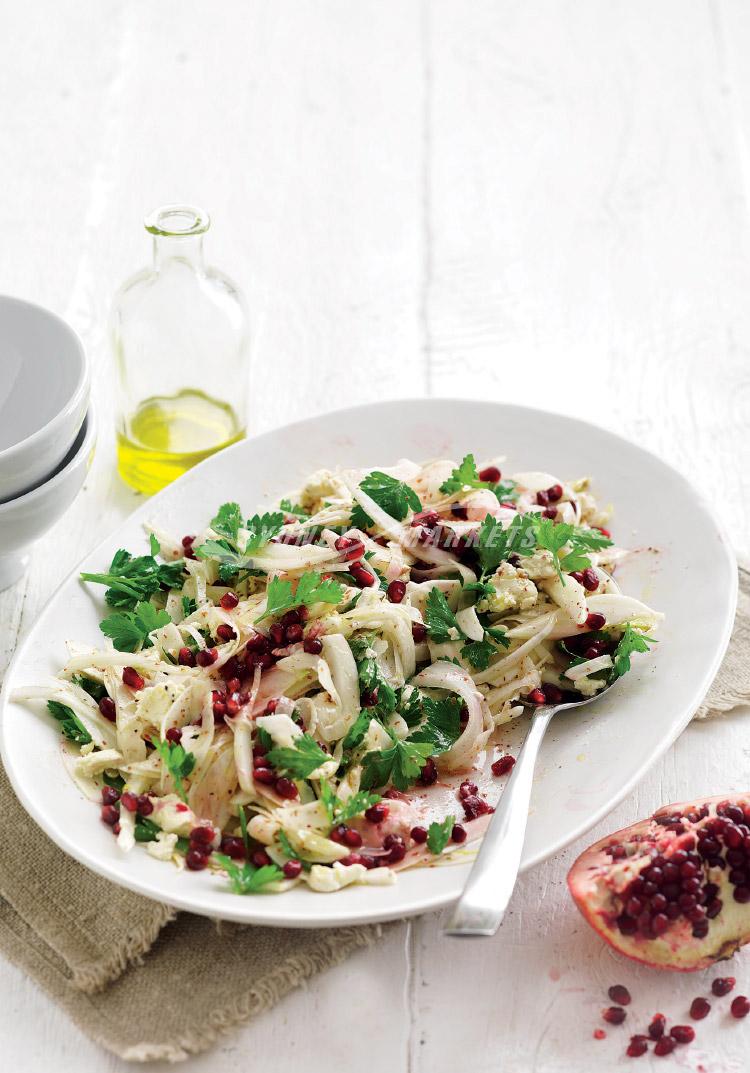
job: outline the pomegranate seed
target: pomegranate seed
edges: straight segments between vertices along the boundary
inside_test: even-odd
[[[267,669],[273,665],[274,660],[270,652],[254,653],[252,659],[252,667],[261,667],[261,670]]]
[[[451,836],[452,841],[456,843],[463,843],[466,839],[467,833],[464,827],[456,823],[452,829]]]
[[[225,706],[227,715],[236,716],[241,708],[239,702],[235,697],[230,697],[226,702]]]
[[[195,540],[195,535],[187,535],[182,537],[181,544],[183,548],[191,548]]]
[[[150,797],[146,794],[142,794],[137,796],[137,811],[140,816],[149,816],[154,810],[154,805]]]
[[[350,537],[341,536],[335,541],[334,546],[336,550],[340,552],[341,556],[344,561],[360,560],[365,550],[364,544],[359,539]]]
[[[221,641],[226,642],[236,639],[237,635],[234,629],[229,624],[223,623],[216,628],[216,635]]]
[[[478,792],[478,786],[474,783],[469,781],[465,781],[460,784],[458,795],[460,799],[464,799],[470,796],[475,796]]]
[[[738,995],[733,1000],[730,1008],[732,1016],[738,1019],[744,1018],[750,1011],[750,1000],[746,997],[742,995]]]
[[[412,527],[424,526],[426,528],[434,528],[438,523],[440,519],[438,513],[432,509],[416,513],[413,517],[411,523]]]
[[[666,1024],[666,1019],[664,1015],[660,1013],[656,1013],[648,1027],[648,1034],[652,1039],[657,1040],[663,1036]]]
[[[371,805],[364,813],[366,819],[373,824],[379,824],[385,820],[389,813],[389,807],[382,802]]]
[[[398,604],[402,602],[406,593],[406,585],[403,581],[395,580],[390,582],[386,591],[387,599],[392,603]]]
[[[195,656],[191,649],[186,646],[180,648],[178,655],[178,663],[181,665],[191,667],[195,665]]]
[[[527,700],[533,704],[538,705],[546,704],[546,699],[544,694],[541,689],[535,689],[527,694]]]
[[[349,570],[356,584],[361,588],[372,586],[375,580],[375,575],[370,572],[361,561],[350,563]]]
[[[583,573],[579,571],[570,572],[569,576],[579,583],[579,584],[583,584]]]
[[[286,629],[286,635],[285,639],[287,644],[293,644],[301,642],[303,639],[303,628],[301,624],[290,624]]]
[[[214,831],[212,827],[204,825],[200,825],[191,829],[189,836],[190,842],[197,845],[206,846],[210,845],[214,839]]]
[[[397,835],[388,835],[383,843],[383,848],[390,850],[387,859],[388,863],[394,864],[403,860],[406,854],[406,848],[403,839]]]
[[[239,693],[241,685],[240,679],[236,677],[232,677],[226,681],[226,689],[229,694]]]
[[[98,703],[98,706],[101,714],[109,721],[114,723],[116,720],[116,707],[114,701],[108,696],[103,696]]]
[[[596,1028],[593,1033],[593,1037],[598,1040],[605,1039],[606,1037],[606,1032],[600,1028]]]
[[[592,612],[587,615],[586,624],[589,630],[596,631],[601,630],[606,623],[605,616],[599,613]]]
[[[113,826],[119,822],[119,810],[112,804],[106,804],[102,806],[100,815],[103,822],[109,826]]]
[[[684,1044],[692,1042],[695,1037],[695,1030],[690,1025],[674,1025],[670,1031],[670,1036],[678,1043]]]
[[[658,1056],[665,1056],[672,1053],[676,1045],[675,1040],[670,1036],[662,1036],[656,1043],[654,1050],[654,1054]]]
[[[234,609],[239,604],[239,597],[233,592],[226,592],[220,599],[219,603],[223,609],[229,611]]]
[[[547,494],[549,502],[558,502],[562,497],[563,493],[563,489],[560,484],[556,484],[547,489]]]
[[[323,648],[322,641],[317,637],[306,637],[303,643],[303,648],[306,653],[318,655],[322,652]]]
[[[179,744],[182,737],[182,729],[175,727],[171,727],[166,732],[165,736],[166,740],[175,744]]]
[[[360,703],[362,707],[374,707],[378,701],[378,687],[373,688],[375,689],[363,691],[360,697]]]
[[[275,623],[270,628],[270,637],[273,644],[277,647],[283,646],[285,642],[285,628],[279,623]]]
[[[512,769],[516,762],[516,758],[508,754],[507,754],[500,757],[492,763],[491,770],[496,777],[500,777],[509,773]]]
[[[347,828],[343,836],[343,844],[354,849],[361,847],[363,842],[361,834],[353,828]]]
[[[124,684],[135,691],[142,690],[145,685],[145,680],[133,667],[127,666],[122,670],[122,679]]]
[[[275,787],[276,793],[281,797],[287,799],[292,799],[298,797],[298,791],[294,782],[284,776],[276,780]]]
[[[557,516],[557,512],[556,508],[552,507],[547,507],[542,512],[543,517],[551,520],[555,520]]]
[[[479,471],[479,480],[483,482],[497,484],[501,479],[501,471],[496,466],[490,465]]]
[[[620,1025],[626,1018],[626,1012],[621,1006],[612,1006],[602,1010],[602,1016],[604,1020],[611,1024]]]
[[[191,847],[187,852],[185,858],[185,862],[188,869],[196,871],[205,869],[208,859],[208,855],[201,849],[197,847]]]
[[[254,769],[253,774],[254,780],[262,784],[270,785],[276,782],[276,775],[274,771],[267,767],[259,767]]]
[[[608,997],[615,1003],[620,1006],[625,1006],[630,1004],[631,1000],[631,996],[627,988],[623,985],[613,985],[608,990]]]
[[[696,997],[692,1002],[690,1008],[690,1015],[692,1019],[699,1020],[705,1018],[710,1011],[711,1007],[709,1002],[704,997]]]
[[[415,843],[419,844],[423,844],[427,841],[428,831],[424,826],[414,826],[410,832],[410,836]]]
[[[546,508],[549,504],[549,496],[547,490],[543,490],[536,493],[536,503]]]
[[[432,757],[428,757],[421,771],[419,778],[419,782],[425,786],[433,785],[437,780],[438,774],[436,765]]]
[[[581,582],[587,591],[595,591],[599,586],[599,577],[595,570],[591,568],[588,568],[581,573]]]
[[[234,860],[242,860],[246,859],[246,852],[243,840],[241,838],[232,836],[224,836],[221,841],[221,851]]]
[[[332,830],[329,834],[329,839],[339,844],[344,844],[344,838],[347,831],[348,830],[345,824],[340,824],[335,827]]]
[[[129,791],[127,791],[122,793],[121,798],[121,804],[130,812],[136,812],[137,808],[137,795]]]
[[[196,661],[199,666],[204,667],[210,666],[215,663],[218,657],[218,652],[216,648],[210,648],[199,651],[196,656]]]
[[[732,977],[727,977],[725,978],[716,978],[712,983],[711,989],[713,994],[718,997],[723,997],[732,991],[736,983],[736,979]]]
[[[646,1053],[648,1049],[648,1045],[646,1037],[642,1036],[633,1036],[626,1050],[627,1057],[639,1057]]]
[[[259,653],[267,651],[269,647],[268,639],[262,633],[258,632],[251,635],[246,644],[246,651],[253,653]]]
[[[415,643],[421,643],[425,641],[427,636],[427,631],[426,626],[420,623],[412,623],[412,636]]]
[[[365,864],[365,859],[360,853],[351,853],[340,859],[339,863],[347,867],[356,864]],[[367,867],[372,867],[372,865],[364,865]]]
[[[282,869],[285,877],[288,879],[293,879],[298,877],[302,870],[302,865],[300,861],[296,859],[290,859],[285,862]]]
[[[119,821],[117,823],[113,825],[112,830],[113,835],[118,836],[121,830],[121,825]]]
[[[268,865],[271,863],[271,859],[265,849],[256,849],[251,855],[251,862],[255,867],[260,868]]]
[[[451,506],[451,512],[456,520],[468,520],[468,508],[459,504],[455,504]]]
[[[299,609],[292,609],[288,611],[281,617],[280,621],[281,625],[287,628],[292,625],[301,623],[303,620],[303,613],[306,613],[306,609],[301,608]]]
[[[602,526],[592,526],[604,535],[607,539],[611,539],[611,532],[606,528]]]
[[[265,711],[265,714],[272,714],[275,712],[278,705],[278,698],[273,698],[268,701]]]
[[[562,690],[553,684],[546,683],[541,687],[547,703],[552,704],[559,704],[563,699],[563,695]]]
[[[103,805],[113,805],[120,799],[120,791],[113,787],[106,785],[101,789],[101,800]]]

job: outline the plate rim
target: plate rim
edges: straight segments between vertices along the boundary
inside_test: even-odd
[[[76,580],[82,566],[116,538],[124,527],[171,495],[177,485],[218,460],[242,451],[248,442],[256,443],[283,432],[319,422],[397,406],[428,408],[436,404],[466,405],[490,409],[503,408],[522,412],[531,420],[550,418],[602,434],[634,451],[670,473],[699,504],[716,531],[730,577],[721,636],[713,658],[701,677],[700,692],[704,697],[726,654],[734,624],[738,594],[738,561],[722,519],[716,515],[702,491],[695,488],[681,472],[657,454],[604,425],[569,414],[496,400],[443,396],[385,399],[317,413],[241,440],[206,459],[136,507],[76,562],[48,597],[45,608],[50,606],[69,582]],[[192,897],[170,896],[168,904],[155,894],[149,883],[136,877],[113,875],[106,864],[56,827],[53,832],[46,828],[42,811],[25,790],[8,760],[5,711],[10,701],[10,683],[18,664],[22,661],[34,632],[34,627],[21,638],[8,665],[0,694],[0,754],[7,777],[21,805],[48,838],[73,859],[108,881],[163,904],[199,915],[218,917],[215,909],[196,905]],[[270,917],[252,912],[256,900],[237,898],[237,911],[222,908],[220,919],[265,926],[298,928],[352,926],[401,919],[440,909],[454,901],[460,892],[407,897],[398,909],[370,906],[338,916],[315,913],[312,898],[309,913]],[[694,716],[695,707],[691,703],[650,755],[621,787],[603,804],[563,836],[522,863],[521,874],[557,855],[611,813],[664,755]],[[453,867],[469,867],[464,863]]]

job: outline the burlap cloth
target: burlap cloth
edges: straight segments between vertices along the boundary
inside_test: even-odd
[[[167,907],[125,891],[87,871],[52,844],[23,810],[0,769],[0,951],[32,977],[88,1036],[121,1058],[137,1061],[163,1059],[177,1061],[210,1048],[222,1033],[253,1018],[317,972],[346,958],[353,950],[373,944],[379,933],[378,927],[314,930],[287,930],[221,924]],[[719,714],[750,700],[750,573],[741,569],[738,612],[731,644],[721,669],[696,717]]]

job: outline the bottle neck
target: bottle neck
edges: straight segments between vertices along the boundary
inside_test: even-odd
[[[203,234],[178,236],[172,235],[154,235],[153,240],[153,259],[155,270],[160,271],[171,263],[177,261],[188,265],[198,271],[203,271],[204,267],[203,246]]]

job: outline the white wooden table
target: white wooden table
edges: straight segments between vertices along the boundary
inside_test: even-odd
[[[207,253],[245,286],[262,329],[256,353],[252,428],[259,431],[314,412],[378,398],[430,393],[529,402],[598,420],[638,440],[693,476],[713,499],[742,553],[748,550],[750,446],[750,76],[750,6],[740,0],[590,0],[511,3],[506,0],[225,0],[220,5],[192,0],[79,0],[76,4],[0,1],[0,291],[37,299],[67,316],[83,336],[93,360],[101,435],[94,470],[69,516],[37,547],[28,578],[0,598],[0,672],[45,599],[78,559],[137,504],[114,473],[111,379],[103,327],[113,289],[150,253],[140,218],[160,203],[185,200],[205,205],[215,218]],[[682,1018],[700,982],[641,970],[616,958],[582,922],[566,895],[564,876],[580,844],[521,880],[511,916],[494,941],[442,942],[434,916],[395,928],[379,948],[355,957],[189,1066],[210,1073],[252,1068],[356,1069],[553,1072],[614,1069],[624,1049],[625,1030],[592,1040],[607,984],[626,981],[634,995],[632,1030],[657,1008]],[[628,800],[585,842],[685,795],[747,788],[749,710],[709,724],[692,725]],[[128,1068],[87,1041],[16,969],[0,967],[0,1035],[5,1069],[115,1072]],[[750,1024],[713,1017],[699,1026],[700,1043],[682,1052],[681,1067],[716,1073],[747,1070]],[[750,989],[750,965],[739,959],[735,972]]]

